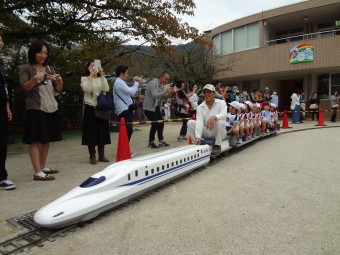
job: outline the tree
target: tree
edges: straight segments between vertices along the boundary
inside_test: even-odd
[[[215,58],[212,58],[213,44],[210,38],[202,36],[186,44],[182,44],[174,46],[170,46],[162,53],[162,57],[158,59],[166,69],[170,70],[173,76],[175,76],[189,84],[194,84],[203,85],[212,82],[212,77],[217,76],[223,72],[230,71],[238,60],[233,57],[229,58],[227,61],[221,62]]]
[[[0,0],[0,22],[4,26],[0,28],[11,48],[15,49],[16,55],[12,57],[13,67],[18,66],[24,62],[25,58],[19,57],[22,49],[35,39],[43,39],[51,44],[51,57],[50,61],[63,76],[65,83],[69,82],[73,84],[76,75],[78,79],[84,72],[84,66],[89,60],[97,58],[102,60],[102,64],[108,73],[113,72],[112,67],[120,63],[127,65],[131,62],[131,54],[141,49],[142,45],[147,44],[163,51],[173,38],[185,40],[196,37],[198,32],[195,28],[191,27],[180,19],[178,15],[193,15],[194,4],[193,0],[65,0],[46,1],[42,0]],[[133,38],[135,43],[139,43],[132,47],[121,47]],[[74,91],[79,91],[79,85],[74,88],[68,87]],[[9,69],[9,76],[17,76],[11,73]],[[9,81],[10,87],[13,82]],[[13,71],[18,71],[14,67]]]

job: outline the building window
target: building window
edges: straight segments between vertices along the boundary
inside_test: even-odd
[[[220,34],[216,36],[215,36],[213,40],[214,46],[214,55],[217,56],[221,55],[221,38]]]
[[[233,40],[234,46],[234,51],[241,51],[245,49],[246,49],[245,27],[243,27],[245,26],[234,29],[234,36]]]
[[[320,98],[321,99],[328,99],[330,97],[329,92],[329,74],[324,74],[322,75],[318,75],[318,95]]]
[[[256,22],[251,24],[226,31],[217,35],[213,38],[214,48],[214,56],[224,55],[240,51],[259,47],[259,26],[258,22]]]
[[[224,55],[228,54],[233,53],[233,40],[232,29],[221,34],[221,54]]]
[[[332,95],[335,90],[338,92],[338,96],[340,93],[340,73],[337,74],[332,74],[331,77],[331,93]]]
[[[246,26],[246,48],[249,49],[254,48],[258,48],[259,46],[259,27],[258,23],[253,23]]]
[[[337,74],[326,74],[318,75],[318,95],[320,98],[321,99],[330,99],[330,97],[335,90],[338,91],[338,95],[340,91],[340,73],[335,73]]]

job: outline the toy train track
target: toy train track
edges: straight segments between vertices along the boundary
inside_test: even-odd
[[[160,181],[155,185],[149,185],[142,190],[138,190],[127,198],[117,201],[117,205],[110,208],[106,207],[102,208],[94,214],[90,214],[91,218],[87,216],[77,219],[81,223],[70,221],[57,225],[52,225],[52,228],[46,227],[42,227],[34,223],[33,219],[35,212],[29,213],[28,220],[32,222],[33,228],[29,231],[0,243],[0,254],[11,254],[25,251],[30,247],[35,246],[43,246],[44,240],[53,241],[59,236],[64,236],[80,227],[84,227],[85,225],[108,215],[148,196],[154,192],[157,192],[171,185],[188,177],[190,173],[199,172],[195,169],[203,169],[203,166],[212,162],[215,163],[224,156],[238,151],[259,140],[276,135],[276,132],[270,132],[252,139],[241,144],[236,144],[236,139],[230,137],[229,142],[230,146],[219,155],[210,156],[210,151],[207,152],[208,145],[198,146],[189,145],[175,148],[168,150],[169,152],[165,157],[174,153],[174,160],[170,163],[162,164],[158,166],[157,163],[154,167],[150,166],[145,171],[145,177],[140,179],[133,179],[132,172],[127,173],[128,182],[125,180],[121,181],[118,186],[124,188],[135,185],[143,185],[154,180],[150,177],[159,175],[160,177],[169,175],[169,178]],[[157,152],[156,155],[152,154],[136,158],[134,164],[142,162],[146,160],[151,161],[163,155]],[[170,175],[177,171],[183,169],[188,165],[194,167],[186,171],[180,172],[172,176]],[[61,211],[53,215],[53,216],[65,213]],[[184,158],[183,153],[188,153]],[[175,163],[172,168],[171,163]],[[180,150],[179,154],[175,152]],[[165,168],[162,173],[162,167]],[[188,152],[188,147],[191,151]],[[179,165],[176,166],[176,161]],[[134,169],[133,174],[136,174]],[[100,177],[97,177],[97,182]],[[181,159],[178,155],[181,155]],[[197,163],[202,162],[202,164]]]

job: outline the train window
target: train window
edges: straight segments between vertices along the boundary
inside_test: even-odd
[[[194,155],[195,160],[196,159],[196,155]]]
[[[157,167],[157,172],[159,172],[159,167]]]
[[[165,167],[163,166],[165,165],[162,165],[162,169],[163,171]]]
[[[197,158],[199,158],[199,154],[197,154]]]
[[[191,161],[193,158],[193,156],[191,156]]]
[[[174,166],[174,162],[172,162],[171,164],[172,168]]]
[[[128,179],[130,182],[131,178],[130,174],[128,174],[128,175]]]
[[[155,173],[154,172],[154,169],[151,169],[151,174]]]
[[[145,171],[145,176],[148,176],[149,175],[148,171]]]
[[[96,178],[90,177],[85,181],[81,184],[80,185],[81,188],[86,188],[91,187],[97,185],[102,182],[106,180],[105,176],[100,176],[102,177]]]
[[[169,168],[169,164],[167,164],[167,168]]]
[[[182,164],[182,158],[180,161],[180,164]]]
[[[191,160],[189,159],[191,158],[187,157],[187,161]]]
[[[135,171],[135,175],[137,178],[138,174],[138,170]]]
[[[184,162],[186,162],[186,158],[184,158]]]

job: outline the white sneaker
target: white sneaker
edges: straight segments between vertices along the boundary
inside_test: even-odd
[[[13,189],[17,187],[15,185],[12,181],[8,180],[4,180],[0,182],[0,189],[7,190]]]
[[[242,138],[238,138],[237,140],[237,144],[242,144]]]

